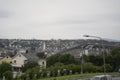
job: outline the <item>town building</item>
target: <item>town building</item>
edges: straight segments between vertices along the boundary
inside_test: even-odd
[[[45,59],[41,59],[38,57],[37,56],[35,53],[19,53],[15,55],[12,60],[12,66],[14,71],[21,71],[22,67],[24,67],[24,64],[28,62],[36,62],[41,66],[46,68],[46,60]]]
[[[12,62],[12,58],[11,57],[7,55],[7,56],[4,57],[0,59],[0,64],[4,63],[2,62],[9,63],[11,64]]]

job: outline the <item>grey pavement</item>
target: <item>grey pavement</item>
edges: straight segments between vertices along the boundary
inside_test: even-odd
[[[89,78],[71,78],[73,79],[68,79],[71,80],[93,80]],[[120,76],[116,75],[117,76],[112,77],[112,80],[120,80]]]
[[[115,77],[113,78],[111,79],[113,80],[120,80],[120,77]]]

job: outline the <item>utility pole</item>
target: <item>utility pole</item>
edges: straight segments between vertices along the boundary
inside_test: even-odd
[[[83,37],[88,37],[97,38],[101,41],[101,45],[103,49],[102,49],[103,61],[104,71],[104,75],[106,75],[106,69],[105,62],[106,64],[105,60],[104,47],[103,43],[103,39],[101,37],[88,35],[83,35]]]

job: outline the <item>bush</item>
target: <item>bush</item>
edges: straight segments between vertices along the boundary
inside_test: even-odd
[[[23,72],[27,71],[27,70],[35,67],[39,65],[38,64],[37,62],[27,62],[22,69]]]
[[[2,63],[0,66],[0,78],[2,78],[4,72],[5,73],[7,71],[12,71],[12,66],[8,63]]]
[[[5,80],[13,80],[13,75],[12,71],[7,71],[3,73],[3,76],[5,76]]]
[[[106,64],[105,66],[106,68],[106,72],[112,72],[113,69],[111,65],[110,64]]]
[[[96,67],[91,63],[85,63],[84,66],[84,72],[89,72],[87,73],[96,72]]]

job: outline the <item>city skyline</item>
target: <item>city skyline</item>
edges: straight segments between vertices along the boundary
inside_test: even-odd
[[[120,40],[120,22],[120,10],[119,12],[120,6],[120,1],[118,0],[43,0],[45,1],[37,0],[0,0],[0,38],[17,39],[21,38],[24,39],[34,39],[32,38],[39,39],[82,39],[84,34],[94,35],[109,39]]]

